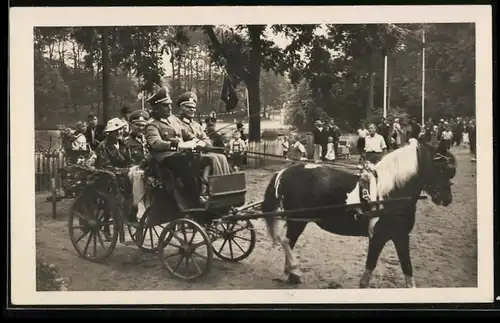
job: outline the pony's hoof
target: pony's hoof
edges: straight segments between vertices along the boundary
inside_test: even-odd
[[[302,283],[301,278],[300,276],[292,273],[290,273],[288,277],[288,282],[291,284],[300,284]]]
[[[365,289],[370,288],[369,284],[370,283],[366,282],[361,281],[359,284],[359,288],[361,289]]]

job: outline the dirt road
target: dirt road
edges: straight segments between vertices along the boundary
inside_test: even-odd
[[[64,277],[70,278],[69,290],[176,290],[199,289],[256,289],[297,288],[283,283],[275,278],[282,278],[284,255],[281,250],[272,248],[262,220],[253,221],[257,231],[257,246],[248,259],[236,264],[215,260],[212,272],[207,276],[194,283],[188,283],[171,278],[161,265],[157,257],[142,253],[135,247],[119,245],[114,253],[105,264],[95,264],[78,257],[69,240],[65,213],[71,201],[64,201],[58,204],[58,220],[51,220],[50,203],[45,202],[45,196],[38,196],[36,206],[37,225],[36,229],[37,251],[47,262],[55,264]],[[418,207],[417,222],[411,237],[411,253],[417,287],[477,287],[477,249],[476,176],[475,163],[470,163],[466,149],[454,149],[459,165],[454,183],[454,203],[447,208],[437,207],[429,201],[420,201]],[[314,223],[309,225],[296,246],[305,281],[299,288],[357,288],[364,266],[367,249],[367,239],[337,236],[321,230]],[[389,242],[383,251],[372,281],[372,288],[404,288],[404,280],[393,245]],[[272,170],[248,170],[248,189],[247,202],[259,201],[272,174]]]

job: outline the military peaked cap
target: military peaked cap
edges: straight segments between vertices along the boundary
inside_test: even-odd
[[[166,87],[162,87],[153,95],[145,101],[153,105],[161,103],[169,104],[172,103],[170,96]]]
[[[144,110],[136,110],[131,113],[129,117],[129,122],[134,123],[146,123],[149,119],[150,118],[148,112]]]
[[[187,92],[182,95],[181,95],[177,101],[177,104],[180,106],[184,105],[192,107],[196,107],[197,101],[197,97],[195,93],[191,92]]]

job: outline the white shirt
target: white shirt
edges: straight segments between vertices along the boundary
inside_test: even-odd
[[[448,130],[442,132],[442,139],[449,140],[451,140],[453,136],[453,135],[452,131]]]
[[[360,138],[364,138],[368,136],[369,134],[368,130],[366,129],[358,129],[358,132],[357,130],[358,135]]]
[[[229,143],[230,153],[237,153],[242,152],[246,150],[246,145],[245,141],[240,138],[239,139],[231,138]]]
[[[85,135],[82,133],[80,133],[74,140],[72,143],[72,149],[75,150],[87,150],[87,144]]]
[[[365,140],[365,152],[383,152],[383,150],[387,148],[386,145],[384,138],[381,135],[377,134],[373,135],[375,136],[368,135]]]

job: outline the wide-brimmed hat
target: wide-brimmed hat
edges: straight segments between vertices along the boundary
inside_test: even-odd
[[[146,124],[150,117],[147,111],[140,109],[142,110],[137,110],[132,112],[129,117],[129,121],[130,123],[139,124]]]
[[[125,122],[118,118],[113,118],[108,121],[104,130],[104,132],[108,133],[111,132],[118,130],[121,128],[123,128],[126,124]]]
[[[313,123],[317,126],[319,126],[323,125],[323,122],[321,120],[317,120]]]
[[[185,92],[184,94],[180,96],[177,102],[179,106],[196,107],[197,103],[197,97],[195,93],[191,92]]]
[[[145,101],[147,102],[154,106],[161,103],[166,104],[171,104],[172,102],[167,88],[166,87],[162,87],[154,94]]]

